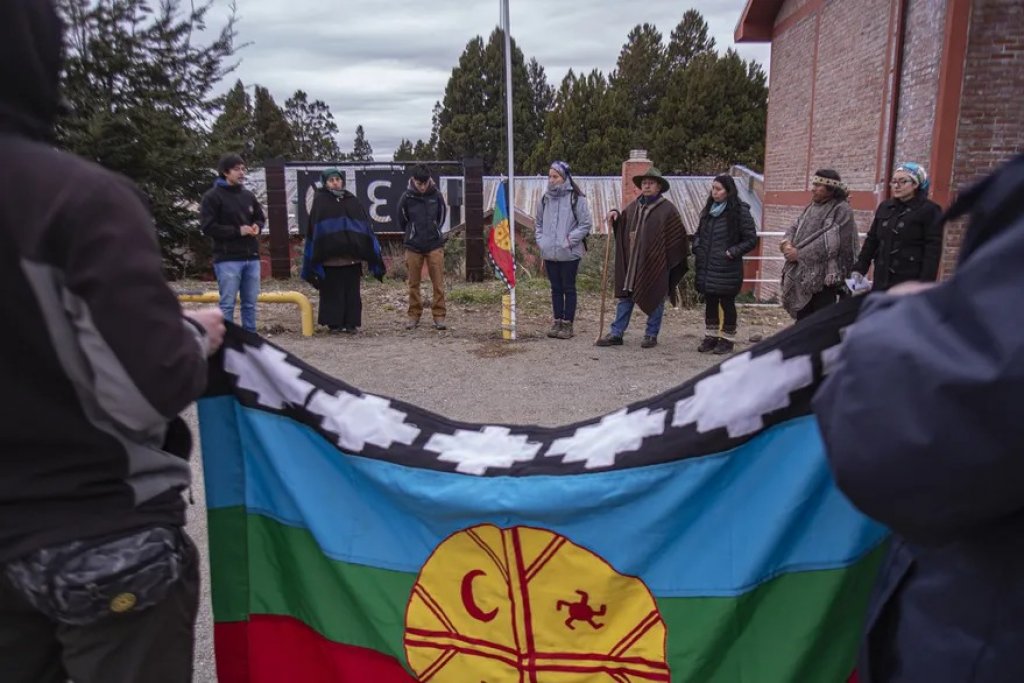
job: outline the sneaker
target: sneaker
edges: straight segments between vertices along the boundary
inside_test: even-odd
[[[546,335],[547,337],[552,338],[558,338],[562,328],[563,321],[559,320],[555,320]]]
[[[656,336],[649,335],[645,335],[641,343],[641,348],[651,348],[656,346],[658,342]]]
[[[715,350],[719,338],[716,336],[707,335],[696,350],[700,353],[707,353]]]
[[[713,352],[716,355],[725,355],[733,352],[734,348],[734,342],[724,338],[719,338]]]
[[[410,319],[406,323],[404,329],[407,330],[412,330],[418,327],[419,323],[419,319]]]
[[[557,335],[557,338],[562,339],[569,339],[574,336],[573,325],[573,321],[562,321],[561,327]]]
[[[433,323],[434,329],[439,330],[446,330],[447,327],[443,319],[435,319]]]
[[[623,345],[623,337],[609,333],[597,341],[595,345],[600,347],[617,346]]]
[[[343,327],[341,330],[343,333],[352,335],[357,334],[358,330],[358,328],[353,327],[351,328],[347,327]]]

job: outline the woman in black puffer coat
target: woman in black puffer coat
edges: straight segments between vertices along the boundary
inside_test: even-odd
[[[733,351],[737,327],[737,313],[735,299],[741,289],[743,280],[743,255],[751,251],[757,244],[756,227],[748,205],[740,200],[733,178],[727,174],[715,177],[692,245],[696,264],[695,280],[696,290],[704,296],[706,307],[706,336],[698,348],[701,353],[711,352],[725,354]],[[724,316],[720,336],[719,306]]]

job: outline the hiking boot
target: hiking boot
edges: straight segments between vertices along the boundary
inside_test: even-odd
[[[705,337],[697,349],[698,353],[706,353],[714,351],[717,345],[719,337],[710,335]]]
[[[645,335],[640,345],[644,349],[648,348],[652,348],[656,346],[658,342],[657,340],[657,336]]]
[[[713,352],[716,355],[725,355],[733,352],[734,348],[734,342],[724,338],[719,338]]]
[[[412,330],[418,327],[419,323],[419,319],[410,319],[406,323],[404,329],[407,330]]]
[[[559,320],[554,320],[553,324],[547,333],[546,336],[550,338],[558,338],[562,328],[563,321]]]
[[[444,319],[434,319],[433,326],[435,330],[446,330],[447,328]]]
[[[561,327],[557,334],[557,338],[562,339],[569,339],[574,336],[573,325],[573,321],[562,321]]]
[[[623,345],[623,337],[609,333],[597,341],[594,345],[600,347],[619,346]]]

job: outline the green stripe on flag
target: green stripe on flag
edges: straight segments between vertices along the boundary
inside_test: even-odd
[[[710,683],[777,683],[784,680],[805,683],[840,683],[851,672],[863,616],[862,612],[885,548],[881,547],[846,569],[785,574],[737,598],[667,598],[656,600],[668,630],[668,653],[673,681],[700,681]],[[246,515],[243,507],[209,510],[214,615],[217,622],[246,620],[249,613],[294,616],[332,641],[374,649],[404,662],[403,634],[406,603],[416,579],[416,575],[336,561],[325,556],[307,530],[291,527],[259,515]],[[240,544],[247,549],[250,565],[246,570],[246,553],[227,550]]]

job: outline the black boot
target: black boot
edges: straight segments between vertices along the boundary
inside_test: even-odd
[[[717,336],[708,335],[703,340],[696,350],[700,353],[707,353],[715,350],[719,339]]]
[[[719,338],[713,352],[716,355],[725,355],[733,352],[734,348],[734,344],[731,340],[723,338]]]

